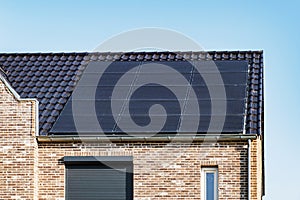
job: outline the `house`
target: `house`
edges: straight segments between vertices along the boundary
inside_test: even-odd
[[[200,199],[204,200],[227,199],[244,199],[259,200],[264,194],[264,117],[263,70],[263,51],[215,51],[213,52],[140,52],[116,53],[0,53],[0,153],[1,157],[0,172],[0,199],[7,199],[180,199]]]

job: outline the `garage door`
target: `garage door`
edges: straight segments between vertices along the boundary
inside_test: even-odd
[[[129,200],[133,199],[133,187],[132,164],[132,157],[66,157],[64,158],[66,169],[66,199],[81,199],[114,200]]]

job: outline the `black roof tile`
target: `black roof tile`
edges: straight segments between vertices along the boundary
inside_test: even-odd
[[[67,99],[65,98],[61,98],[58,100],[58,104],[59,103],[63,105],[67,102]]]
[[[43,92],[38,92],[36,96],[36,99],[37,97],[39,101],[41,101],[45,95],[45,93]]]

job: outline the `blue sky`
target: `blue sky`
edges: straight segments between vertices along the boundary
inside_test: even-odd
[[[284,3],[277,1],[221,1],[178,1],[174,0],[156,1],[137,1],[132,0],[120,1],[88,1],[72,0],[60,1],[56,0],[48,1],[6,1],[0,0],[0,52],[60,52],[91,51],[102,42],[114,35],[127,30],[146,27],[158,27],[176,30],[194,39],[206,50],[264,50],[265,74],[265,107],[266,169],[266,195],[265,200],[300,199],[299,180],[300,151],[299,134],[297,128],[300,112],[299,105],[300,89],[300,82],[298,77],[300,73],[299,61],[300,53],[300,15],[299,8],[300,4],[295,1],[284,1]]]

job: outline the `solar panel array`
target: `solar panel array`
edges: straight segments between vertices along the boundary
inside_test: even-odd
[[[158,62],[118,61],[113,62],[99,61],[90,62],[80,76],[80,79],[66,105],[51,130],[49,134],[60,135],[74,134],[95,135],[101,133],[119,135],[135,133],[147,134],[199,133],[238,133],[243,132],[246,109],[248,73],[248,61],[226,61],[162,61]]]

